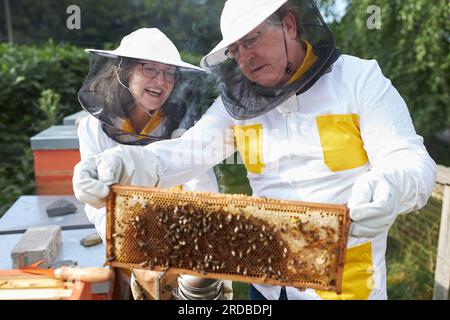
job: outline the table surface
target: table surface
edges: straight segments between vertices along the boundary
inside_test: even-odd
[[[80,240],[86,236],[96,232],[95,229],[83,229],[81,230],[68,230],[62,231],[62,239],[61,237],[62,244],[56,259],[55,262],[66,260],[72,260],[77,261],[79,267],[103,267],[105,260],[105,255],[106,251],[105,246],[101,244],[91,247],[86,248],[81,245]],[[23,234],[12,234],[10,235],[1,235],[0,238],[1,247],[0,254],[0,270],[12,269],[11,252],[16,244],[19,241]]]
[[[58,225],[65,229],[78,229],[95,228],[88,220],[84,211],[84,204],[80,203],[73,195],[62,195],[60,196],[21,196],[5,214],[0,220],[0,234],[17,233],[23,233],[26,229],[30,227],[52,225]],[[62,198],[70,201],[77,206],[77,212],[63,216],[49,217],[46,212],[46,207],[53,202]]]

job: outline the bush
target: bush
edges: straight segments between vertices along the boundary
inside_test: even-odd
[[[19,132],[30,135],[34,134],[40,130],[42,122],[46,116],[46,111],[39,107],[39,100],[43,95],[44,90],[52,90],[59,95],[61,104],[58,105],[56,118],[60,118],[79,109],[76,95],[78,90],[81,86],[88,69],[88,58],[82,49],[72,46],[59,46],[50,41],[44,46],[33,46],[0,44],[0,55],[2,59],[0,63],[0,103],[3,107],[0,116],[0,124],[14,127],[14,132]]]
[[[58,122],[65,116],[74,113],[80,109],[77,99],[77,91],[81,86],[88,69],[88,58],[82,49],[72,46],[66,46],[57,45],[50,41],[42,46],[33,46],[0,44],[0,104],[2,108],[0,115],[0,148],[1,152],[0,165],[0,187],[2,191],[0,195],[0,217],[21,194],[32,194],[34,190],[34,180],[32,156],[29,139],[32,136]]]

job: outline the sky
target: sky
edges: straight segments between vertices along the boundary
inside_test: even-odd
[[[348,0],[336,0],[335,10],[339,13],[340,17],[345,13],[345,9],[347,5]]]
[[[333,8],[334,11],[337,15],[337,19],[340,20],[345,13],[345,10],[348,3],[348,0],[336,0],[335,4]],[[332,22],[331,19],[325,17],[326,22]]]

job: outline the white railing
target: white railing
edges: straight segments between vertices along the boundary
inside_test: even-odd
[[[448,300],[450,287],[450,168],[438,165],[437,177],[436,181],[439,186],[443,188],[442,193],[442,210],[441,215],[439,235],[436,263],[433,298],[435,300]]]

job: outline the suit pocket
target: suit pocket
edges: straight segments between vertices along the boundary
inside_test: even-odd
[[[238,126],[234,126],[234,131],[236,144],[247,171],[256,174],[260,174],[264,171],[265,166],[262,155],[263,149],[263,128],[261,124],[254,124],[256,125]]]
[[[360,134],[359,125],[359,116],[356,114],[343,114],[341,115],[331,115],[317,116],[316,121],[323,153],[324,161],[327,166],[331,171],[336,172],[356,168],[366,164],[368,161],[368,156],[363,146],[363,142]]]

